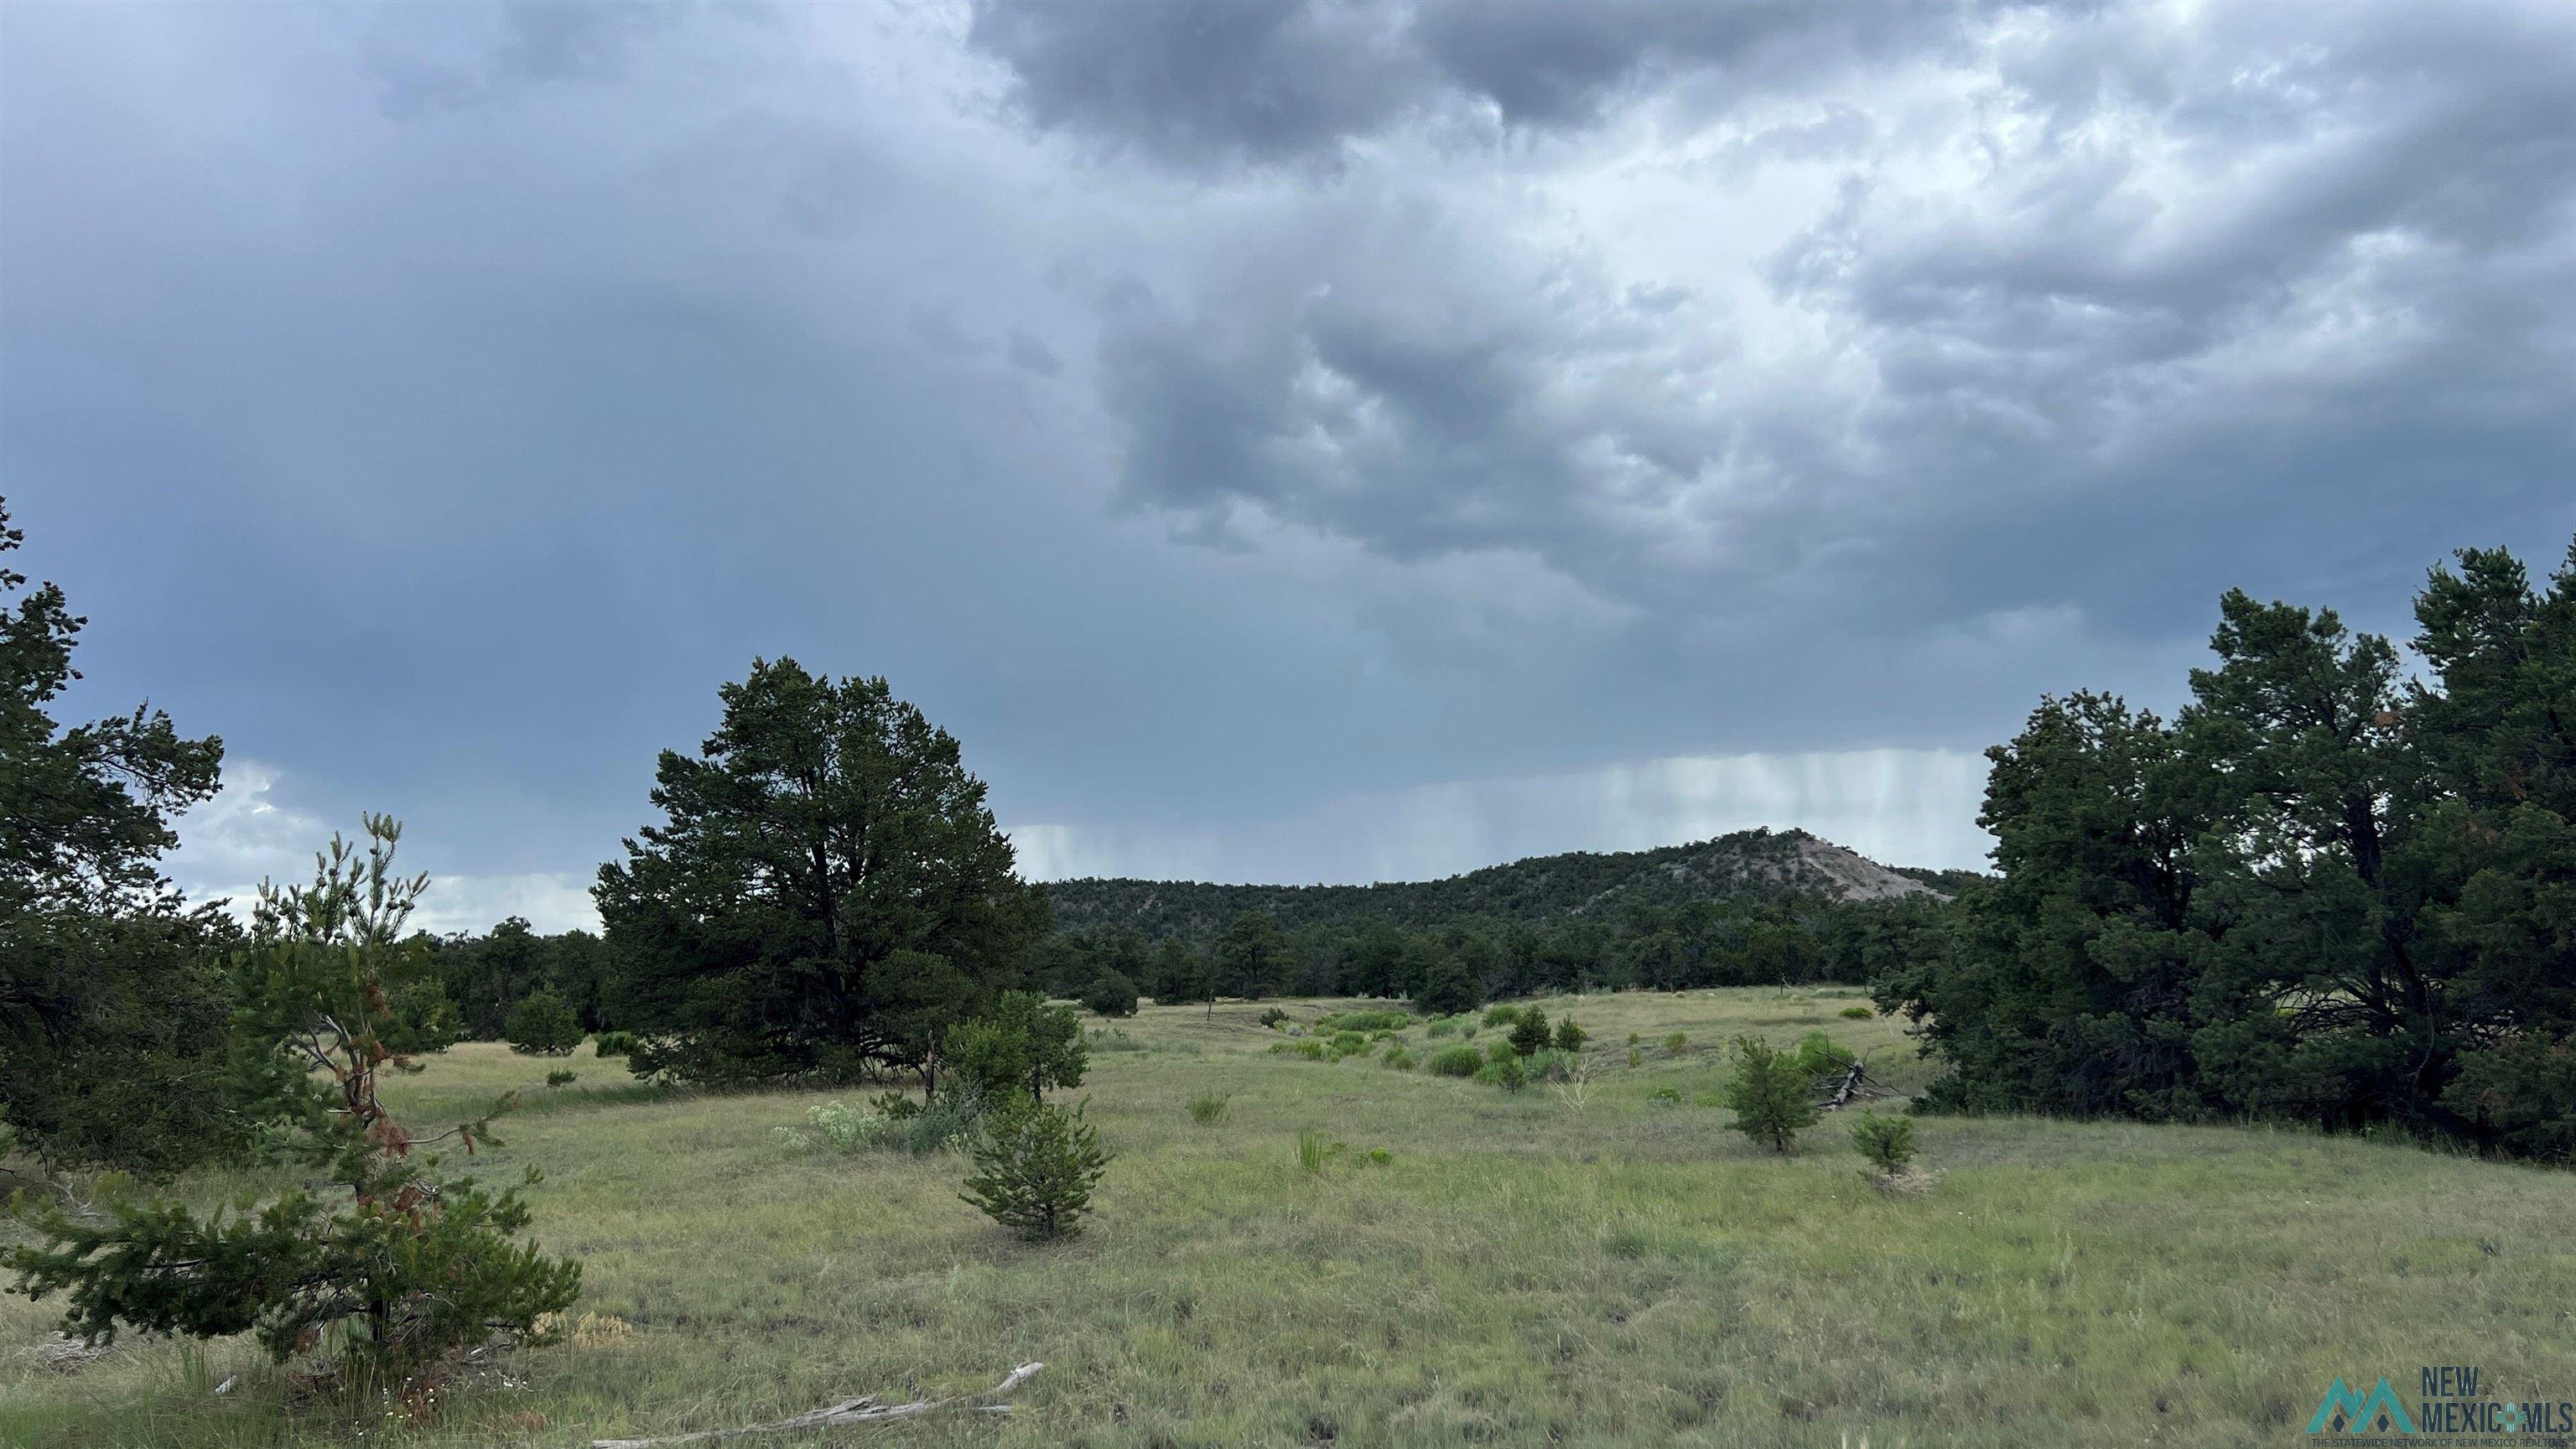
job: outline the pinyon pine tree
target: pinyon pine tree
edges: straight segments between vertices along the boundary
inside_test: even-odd
[[[538,1316],[566,1308],[579,1293],[580,1267],[511,1241],[530,1219],[514,1188],[490,1193],[466,1177],[442,1177],[439,1157],[413,1155],[436,1138],[414,1140],[377,1099],[379,1071],[413,1069],[384,1043],[391,1017],[388,972],[402,960],[401,929],[427,879],[392,874],[397,824],[369,816],[364,854],[336,837],[310,888],[263,889],[249,944],[237,965],[236,1064],[246,1099],[271,1103],[290,1128],[288,1148],[348,1196],[336,1209],[299,1186],[255,1207],[246,1200],[199,1215],[176,1197],[141,1197],[109,1180],[93,1214],[75,1215],[59,1205],[21,1211],[36,1240],[0,1251],[0,1263],[17,1272],[16,1290],[38,1299],[66,1293],[65,1333],[105,1341],[124,1328],[206,1338],[251,1331],[279,1362],[302,1352],[338,1353],[371,1370],[417,1365],[483,1341],[498,1329],[532,1337]],[[447,1132],[469,1151],[489,1141],[488,1118]]]

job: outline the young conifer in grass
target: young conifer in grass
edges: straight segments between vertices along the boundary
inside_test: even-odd
[[[1049,1241],[1077,1233],[1111,1156],[1099,1144],[1097,1130],[1084,1120],[1083,1111],[1013,1097],[989,1116],[983,1138],[974,1151],[977,1172],[965,1181],[960,1197],[1030,1241]]]
[[[581,1267],[512,1240],[531,1218],[515,1189],[494,1192],[440,1172],[439,1157],[414,1152],[446,1136],[469,1148],[492,1143],[487,1119],[415,1140],[378,1100],[381,1069],[419,1070],[384,1044],[392,1014],[387,987],[405,957],[403,928],[427,880],[391,873],[399,826],[387,817],[367,816],[364,851],[335,837],[311,888],[264,889],[238,969],[241,1005],[235,1017],[241,1097],[284,1128],[280,1148],[348,1198],[335,1205],[300,1185],[261,1203],[199,1213],[175,1196],[140,1197],[126,1184],[102,1185],[96,1212],[70,1213],[60,1204],[25,1213],[34,1240],[0,1252],[30,1298],[67,1293],[66,1334],[109,1339],[121,1328],[209,1339],[250,1331],[277,1362],[334,1342],[356,1366],[388,1372],[435,1361],[505,1331],[541,1339],[539,1320],[566,1309],[578,1296]]]
[[[1855,1150],[1876,1168],[1880,1175],[1892,1178],[1905,1169],[1916,1155],[1913,1139],[1913,1122],[1904,1116],[1886,1117],[1865,1110],[1853,1124],[1851,1134]]]
[[[1509,1038],[1513,1050],[1522,1057],[1532,1056],[1548,1048],[1553,1038],[1549,1022],[1541,1009],[1534,1005],[1523,1008],[1511,1026]]]
[[[1802,1069],[1796,1055],[1781,1053],[1759,1037],[1739,1037],[1733,1042],[1737,1065],[1725,1091],[1726,1102],[1736,1112],[1735,1129],[1779,1153],[1793,1151],[1798,1132],[1817,1121],[1818,1109],[1813,1099],[1813,1076]]]

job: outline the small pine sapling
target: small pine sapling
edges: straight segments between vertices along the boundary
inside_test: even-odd
[[[1883,1116],[1865,1110],[1852,1125],[1851,1135],[1856,1151],[1875,1168],[1880,1176],[1893,1178],[1906,1169],[1916,1155],[1913,1139],[1913,1121],[1901,1116]]]
[[[1513,1051],[1523,1057],[1531,1056],[1548,1048],[1553,1038],[1549,1022],[1541,1009],[1533,1005],[1523,1009],[1511,1026],[1509,1040]]]
[[[399,826],[388,817],[368,816],[364,854],[335,837],[311,888],[263,889],[237,975],[240,1006],[234,1017],[243,1100],[261,1103],[288,1127],[283,1147],[350,1198],[335,1209],[300,1185],[259,1206],[222,1205],[201,1216],[174,1196],[140,1197],[123,1184],[102,1190],[94,1215],[53,1207],[23,1214],[35,1238],[0,1252],[30,1298],[66,1293],[65,1333],[102,1342],[124,1328],[210,1339],[250,1331],[277,1362],[318,1350],[380,1374],[433,1363],[506,1330],[531,1341],[544,1337],[537,1320],[567,1308],[579,1294],[580,1267],[512,1240],[531,1218],[515,1188],[491,1193],[467,1177],[442,1177],[437,1156],[413,1156],[438,1138],[413,1139],[378,1100],[380,1070],[420,1070],[384,1042],[394,1015],[385,980],[427,877],[397,878],[391,868]],[[447,1132],[469,1151],[493,1141],[485,1119]]]
[[[1815,1122],[1819,1114],[1813,1093],[1813,1075],[1802,1069],[1798,1057],[1780,1052],[1758,1037],[1740,1037],[1735,1040],[1736,1069],[1726,1089],[1727,1104],[1736,1112],[1735,1129],[1779,1153],[1794,1151],[1798,1132]]]
[[[1077,1233],[1110,1158],[1079,1106],[1071,1110],[1014,1096],[989,1114],[984,1135],[973,1152],[977,1171],[964,1182],[960,1197],[1030,1241],[1048,1241]]]

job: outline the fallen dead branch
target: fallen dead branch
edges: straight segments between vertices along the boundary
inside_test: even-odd
[[[779,1421],[647,1438],[593,1440],[591,1449],[644,1449],[806,1429],[883,1422],[951,1410],[1008,1414],[1013,1406],[978,1402],[1010,1393],[1044,1368],[1041,1362],[1020,1364],[992,1389],[941,1400],[925,1399],[890,1405],[874,1396],[860,1396]]]
[[[1828,1074],[1819,1080],[1818,1087],[1827,1099],[1819,1105],[1824,1112],[1838,1111],[1855,1100],[1875,1100],[1894,1095],[1867,1078],[1866,1059],[1855,1060],[1845,1071]]]

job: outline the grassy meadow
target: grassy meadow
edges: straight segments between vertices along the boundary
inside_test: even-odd
[[[527,1100],[485,1162],[493,1179],[541,1166],[533,1237],[586,1263],[585,1321],[566,1343],[501,1354],[457,1380],[441,1413],[420,1422],[287,1407],[289,1384],[247,1343],[135,1342],[73,1377],[35,1360],[55,1310],[0,1298],[0,1444],[105,1449],[328,1443],[556,1446],[773,1419],[852,1395],[978,1390],[1024,1359],[1047,1363],[1009,1417],[956,1415],[738,1444],[1200,1445],[2296,1445],[2329,1379],[2410,1378],[2419,1363],[2480,1364],[2493,1382],[2556,1398],[2576,1384],[2576,1175],[2275,1130],[1926,1118],[1916,1132],[1932,1190],[1898,1197],[1865,1186],[1842,1119],[1828,1115],[1785,1160],[1754,1148],[1710,1105],[1730,1034],[1828,1032],[1904,1089],[1923,1077],[1895,1022],[1844,1017],[1860,993],[1827,989],[1581,997],[1543,1002],[1591,1032],[1589,1100],[1386,1069],[1375,1054],[1325,1064],[1272,1053],[1259,1005],[1159,1008],[1111,1025],[1081,1092],[1116,1157],[1085,1235],[1057,1246],[1024,1245],[957,1198],[961,1159],[797,1149],[778,1134],[839,1093],[683,1094],[636,1087],[615,1060],[519,1058],[494,1045],[460,1045],[386,1093],[416,1131],[454,1120],[501,1088]],[[1318,1173],[1300,1168],[1302,1130],[1348,1144]],[[1283,1002],[1302,1021],[1359,1003]],[[1200,1125],[1187,1104],[1224,1095],[1222,1119]],[[202,1178],[201,1195],[254,1184]]]

